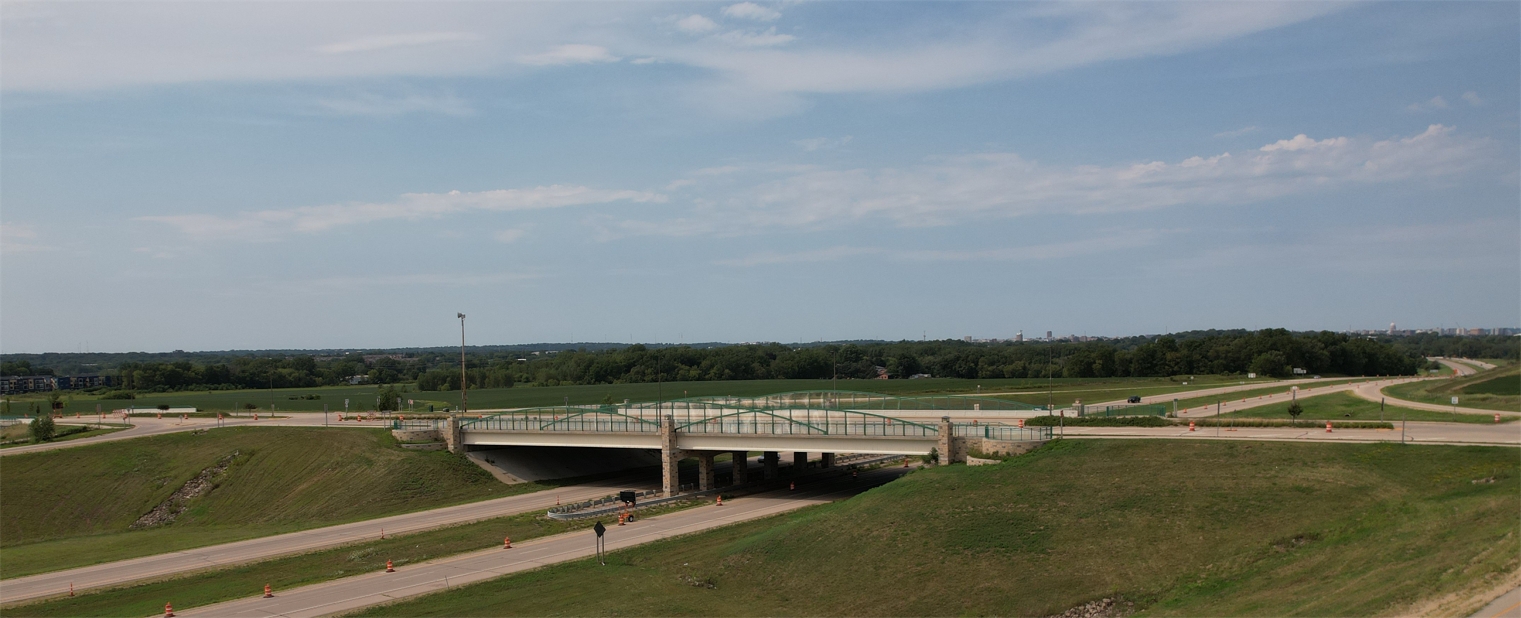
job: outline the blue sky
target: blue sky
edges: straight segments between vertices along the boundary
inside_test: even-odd
[[[1512,2],[1286,3],[388,3],[6,3],[0,10],[0,352],[434,346],[455,340],[455,311],[468,313],[472,344],[554,341],[780,341],[1057,334],[1126,335],[1206,328],[1325,329],[1518,325],[1521,312],[1521,5]]]

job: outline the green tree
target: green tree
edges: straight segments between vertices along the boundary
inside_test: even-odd
[[[32,410],[35,416],[29,425],[33,441],[37,443],[51,441],[54,437],[56,432],[56,428],[51,414],[44,413],[40,413],[35,403],[32,406]]]
[[[1273,350],[1256,355],[1249,366],[1249,371],[1262,375],[1277,377],[1283,377],[1291,373],[1286,355],[1278,350]]]
[[[1303,412],[1302,406],[1295,401],[1288,407],[1287,411],[1296,426],[1297,424],[1297,419]]]
[[[377,411],[398,411],[399,401],[402,392],[394,386],[389,384],[384,386],[379,390],[377,406]]]

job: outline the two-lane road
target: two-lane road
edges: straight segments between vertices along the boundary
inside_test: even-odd
[[[346,612],[557,563],[594,556],[594,535],[589,529],[514,544],[512,549],[495,548],[402,567],[390,574],[382,571],[275,593],[274,598],[262,598],[252,589],[249,598],[175,613],[186,616],[257,617],[281,616],[291,618],[312,617]],[[606,550],[612,551],[842,499],[894,479],[907,470],[900,468],[885,468],[864,473],[856,484],[831,483],[820,489],[779,490],[726,501],[723,506],[706,505],[638,521],[625,527],[611,526],[606,533]]]

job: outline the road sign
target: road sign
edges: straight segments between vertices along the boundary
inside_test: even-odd
[[[606,531],[606,527],[599,521],[594,525],[593,529],[597,537],[602,537]]]
[[[1451,399],[1451,405],[1455,405],[1454,406],[1458,405],[1459,401],[1459,397],[1457,396],[1452,396]]]

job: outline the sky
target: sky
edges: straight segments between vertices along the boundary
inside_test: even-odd
[[[1521,4],[1510,2],[1273,3],[797,2],[30,3],[0,3],[0,353],[450,346],[464,312],[469,343],[783,341],[1142,334],[1213,328],[1345,329],[1521,326]]]

